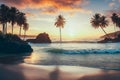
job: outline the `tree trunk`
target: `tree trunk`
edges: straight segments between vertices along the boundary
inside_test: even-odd
[[[24,39],[25,41],[26,33],[26,29],[24,32]]]
[[[116,24],[114,24],[114,31],[116,32],[116,28]],[[114,34],[114,38],[118,37],[117,36],[117,33],[116,33]]]
[[[20,25],[19,36],[21,36],[21,29],[22,27]]]
[[[62,42],[62,38],[61,31],[61,27],[59,28],[60,32],[60,44]]]
[[[7,35],[7,22],[6,24],[5,32]]]
[[[2,31],[4,35],[5,33],[5,23],[3,23],[3,28]]]
[[[102,27],[101,28],[107,37],[107,38],[111,38],[109,36]]]
[[[12,24],[12,35],[13,33],[13,28],[14,26]]]

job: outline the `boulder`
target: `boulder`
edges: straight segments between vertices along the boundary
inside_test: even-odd
[[[26,40],[27,42],[36,43],[51,43],[51,41],[48,34],[44,32],[45,33],[41,33],[35,38],[37,39],[30,39]]]
[[[33,50],[30,45],[26,42],[20,39],[17,35],[7,34],[3,35],[5,34],[0,33],[0,53],[21,53],[32,52]]]

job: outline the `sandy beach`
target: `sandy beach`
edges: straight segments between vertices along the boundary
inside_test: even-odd
[[[0,64],[0,80],[119,80],[120,78],[120,71],[109,70],[105,70],[93,68],[84,67],[70,66],[48,66],[38,65],[34,65],[22,63],[20,64]]]

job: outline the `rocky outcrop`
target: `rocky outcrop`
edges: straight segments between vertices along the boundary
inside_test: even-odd
[[[30,45],[26,42],[22,40],[16,35],[9,34],[3,35],[5,34],[0,33],[0,53],[21,53],[32,52],[33,50]]]
[[[27,42],[36,43],[51,43],[51,41],[48,34],[46,33],[41,33],[35,38],[37,39],[30,39],[26,40]]]

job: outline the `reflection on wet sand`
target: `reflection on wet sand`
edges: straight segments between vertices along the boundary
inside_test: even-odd
[[[0,80],[120,80],[120,71],[109,70],[105,70],[93,68],[82,67],[74,66],[49,66],[37,65],[33,65],[22,63],[24,62],[24,58],[26,57],[22,56],[20,57],[14,56],[10,56],[8,57],[3,57],[5,58],[1,57],[0,60]]]
[[[120,71],[116,71],[108,70],[110,71],[102,70],[98,70],[97,72],[93,73],[94,71],[90,71],[92,72],[91,74],[89,73],[88,75],[88,72],[83,72],[86,71],[88,69],[90,72],[89,68],[85,68],[84,66],[84,69],[79,68],[78,71],[79,71],[80,69],[81,73],[77,72],[75,73],[74,71],[74,73],[67,71],[67,72],[61,69],[63,68],[59,66],[60,67],[50,66],[42,66],[32,65],[26,64],[22,63],[24,64],[15,64],[9,65],[11,64],[7,65],[9,64],[0,64],[0,79],[3,80],[119,80],[120,78]],[[66,67],[70,68],[71,67],[71,69],[76,67],[67,66],[64,67],[68,68]],[[90,69],[93,70],[95,69]]]

